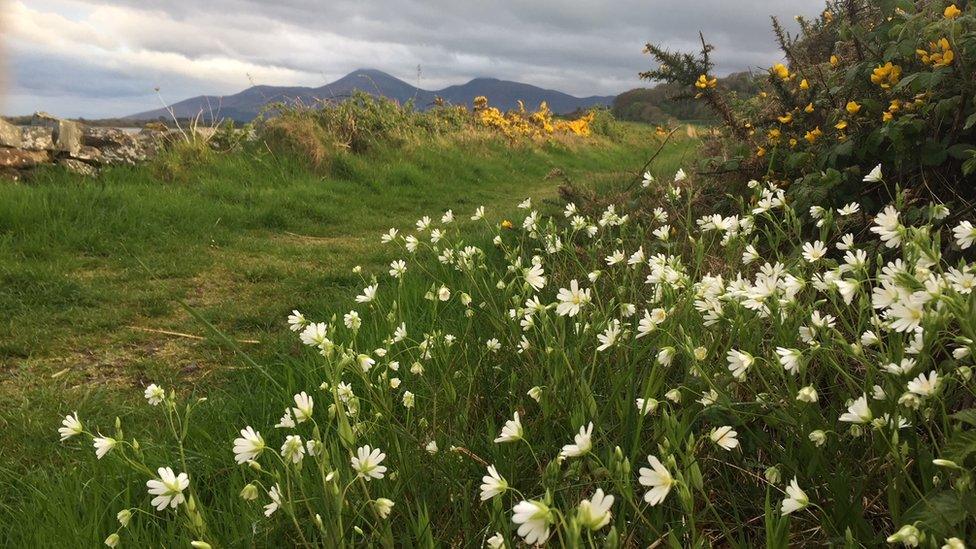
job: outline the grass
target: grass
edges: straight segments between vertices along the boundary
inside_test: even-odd
[[[244,417],[277,419],[281,403],[253,397],[271,390],[235,351],[210,338],[207,329],[177,304],[181,300],[228,337],[260,343],[239,343],[240,348],[288,389],[307,386],[309,362],[282,323],[292,307],[320,319],[348,310],[353,292],[362,286],[352,267],[360,264],[368,272],[383,272],[394,255],[378,246],[378,235],[390,226],[409,227],[419,215],[452,209],[465,216],[477,206],[510,210],[516,198],[532,197],[537,201],[554,197],[557,185],[567,181],[586,186],[629,180],[653,147],[650,130],[636,125],[621,125],[616,139],[594,138],[590,143],[562,142],[513,148],[502,140],[474,137],[375,149],[364,155],[340,155],[324,173],[311,171],[301,159],[252,150],[217,156],[184,170],[176,179],[145,167],[108,169],[95,181],[50,170],[28,185],[0,185],[0,310],[6,312],[0,330],[0,397],[6,402],[0,413],[0,539],[8,546],[64,546],[63,531],[72,531],[76,546],[99,544],[114,521],[114,510],[125,501],[139,507],[145,498],[137,477],[107,463],[65,464],[78,452],[53,444],[58,418],[75,409],[105,428],[119,415],[127,433],[151,433],[143,448],[162,460],[173,456],[155,440],[161,427],[158,410],[147,410],[139,395],[150,380],[221,405],[201,405],[192,431],[194,474],[209,480],[200,499],[231,502],[218,512],[231,515],[239,511],[240,472],[226,469],[224,451]],[[162,531],[136,520],[127,535],[148,545],[164,539],[183,540],[175,529]],[[657,165],[662,174],[677,167],[692,149],[689,141],[670,148]],[[229,521],[219,536],[231,544],[262,539],[258,535]],[[202,336],[201,340],[163,334],[159,330]]]

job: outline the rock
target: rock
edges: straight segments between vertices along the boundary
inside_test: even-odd
[[[21,169],[33,167],[39,164],[47,163],[51,160],[49,152],[9,148],[0,148],[0,168],[10,168]]]
[[[69,171],[84,176],[93,176],[97,175],[97,169],[93,166],[82,161],[71,158],[63,158],[58,161],[58,165],[63,167]]]
[[[95,147],[100,151],[100,162],[107,164],[133,164],[144,161],[150,156],[155,153],[157,149],[154,138],[150,136],[136,135],[129,134],[116,128],[85,128],[83,140],[84,145]]]
[[[34,113],[32,120],[32,126],[48,127],[52,129],[53,142],[55,151],[66,153],[72,156],[77,154],[82,144],[83,129],[81,124],[74,122],[57,118],[42,112]]]
[[[6,147],[21,148],[23,142],[20,128],[0,118],[0,147]]]
[[[101,162],[103,158],[103,154],[101,150],[92,146],[82,145],[77,154],[71,156],[72,158],[90,163],[97,163]]]
[[[21,148],[29,150],[53,150],[53,129],[46,127],[41,127],[29,126],[21,129],[21,136],[22,144]]]

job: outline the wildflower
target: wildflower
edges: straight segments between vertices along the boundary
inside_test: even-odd
[[[376,360],[366,354],[357,354],[356,361],[359,366],[364,373],[368,372],[375,364]],[[382,353],[385,351],[381,349],[376,350]]]
[[[431,440],[425,447],[425,449],[428,453],[432,455],[437,453],[438,451],[438,446],[436,442],[437,441]]]
[[[908,332],[913,331],[919,327],[925,315],[924,306],[924,302],[920,296],[913,294],[908,298],[900,301],[891,305],[886,314],[886,318],[891,321],[891,329],[897,332]]]
[[[368,286],[363,290],[362,294],[358,295],[355,299],[357,303],[369,303],[375,299],[378,287],[377,283],[372,285]]]
[[[887,248],[893,248],[897,246],[901,243],[901,236],[900,232],[902,227],[899,220],[899,211],[890,205],[875,217],[875,226],[872,226],[870,230],[879,236]]]
[[[840,416],[839,421],[857,424],[862,424],[870,422],[873,418],[870,408],[868,407],[866,394],[857,399],[848,407],[848,411]]]
[[[636,398],[636,405],[638,409],[642,414],[646,415],[655,412],[660,402],[655,399],[651,398],[644,399],[643,398]]]
[[[803,402],[810,403],[814,403],[818,401],[818,394],[816,390],[813,386],[805,386],[799,390],[797,395],[796,400]]]
[[[898,83],[900,79],[902,71],[901,67],[893,64],[889,61],[884,64],[879,66],[874,69],[870,78],[872,83],[879,86],[883,89],[889,89]]]
[[[743,380],[748,370],[755,360],[753,356],[749,353],[733,349],[727,353],[728,368],[736,380]]]
[[[501,533],[497,532],[486,540],[486,544],[489,549],[504,549],[505,545],[505,540]]]
[[[938,374],[934,370],[929,373],[928,377],[924,374],[920,374],[914,379],[907,384],[908,391],[922,397],[928,397],[935,393],[938,389],[940,380]]]
[[[103,543],[108,547],[113,548],[117,546],[120,541],[120,537],[118,533],[112,533],[105,539]]]
[[[385,519],[389,516],[395,504],[392,500],[385,498],[380,497],[376,499],[373,503],[373,507],[377,514],[380,518]]]
[[[781,63],[776,63],[771,69],[772,74],[776,76],[785,81],[789,79],[790,75],[789,71],[787,67]]]
[[[913,525],[909,524],[901,527],[897,532],[886,539],[887,543],[901,543],[905,546],[910,547],[916,547],[919,545],[922,535],[920,531]]]
[[[252,427],[248,426],[240,431],[241,437],[234,440],[233,451],[235,455],[235,461],[239,464],[254,460],[262,453],[265,448],[265,442],[259,432],[255,431]]]
[[[294,395],[294,399],[296,407],[292,409],[296,422],[300,424],[312,417],[313,407],[314,403],[313,398],[303,391],[302,393]]]
[[[296,435],[289,435],[286,438],[280,449],[280,453],[286,462],[299,463],[304,457],[306,450],[300,436]]]
[[[123,528],[127,527],[130,521],[132,516],[132,512],[128,509],[123,509],[117,513],[116,517],[119,522]]]
[[[413,408],[415,403],[415,395],[409,391],[405,391],[402,397],[402,403],[405,408]]]
[[[962,12],[955,4],[951,4],[945,8],[943,14],[946,19],[954,19],[960,16]]]
[[[805,493],[799,486],[795,476],[790,484],[786,489],[787,497],[781,504],[781,514],[784,516],[806,507],[809,503],[808,497]]]
[[[564,445],[560,453],[560,457],[578,457],[586,454],[592,449],[592,436],[593,424],[591,421],[586,427],[581,426],[578,434],[574,436],[574,444]]]
[[[802,255],[809,263],[815,263],[826,256],[826,245],[821,241],[818,240],[812,243],[804,243],[802,250]]]
[[[570,289],[561,288],[557,294],[558,304],[556,310],[557,315],[573,317],[579,313],[582,307],[590,302],[591,296],[589,289],[580,289],[577,280],[573,279],[570,283]]]
[[[800,360],[803,356],[799,350],[790,348],[777,347],[776,352],[779,357],[779,361],[785,370],[794,375],[798,373]]]
[[[687,179],[687,175],[683,169],[679,169],[675,174],[673,180],[676,183],[683,181]]]
[[[648,455],[648,461],[651,467],[641,467],[639,470],[639,476],[638,480],[641,485],[652,488],[644,494],[644,499],[649,505],[654,506],[660,503],[666,498],[675,482],[673,477],[668,470],[659,460],[656,456]]]
[[[661,349],[658,353],[656,358],[659,363],[663,366],[667,367],[672,363],[676,350],[672,347],[668,346]]]
[[[269,518],[281,505],[281,494],[279,485],[275,484],[268,493],[271,500],[272,501],[264,506],[264,515]]]
[[[832,55],[829,60],[829,61],[831,65],[836,67],[839,63],[839,59],[836,55]]]
[[[381,237],[381,243],[389,243],[393,241],[397,238],[398,234],[398,230],[395,228],[390,228],[388,232],[383,234]],[[293,313],[297,313],[297,311],[293,311]]]
[[[295,428],[296,424],[293,418],[290,408],[286,408],[283,416],[275,426],[277,428]]]
[[[883,180],[882,166],[883,165],[879,164],[869,172],[863,179],[863,181],[868,182],[879,182]]]
[[[861,110],[862,106],[855,101],[851,101],[846,104],[845,110],[851,115],[855,115]]]
[[[70,415],[66,415],[62,421],[62,427],[58,428],[58,432],[60,435],[60,441],[64,441],[83,432],[83,425],[76,411]]]
[[[810,144],[814,144],[822,135],[822,131],[819,126],[814,129],[806,132],[804,137]]]
[[[681,400],[681,394],[680,390],[676,389],[671,389],[665,393],[665,398],[675,403],[679,403]]]
[[[520,209],[531,209],[532,205],[531,200],[531,198],[526,198],[525,200],[520,203],[516,206]]]
[[[525,269],[523,272],[526,283],[535,290],[538,291],[542,290],[546,284],[546,278],[544,275],[544,270],[542,266],[538,264],[534,264],[530,267]]]
[[[551,511],[545,503],[534,500],[529,501],[523,500],[514,506],[512,521],[519,526],[517,531],[527,545],[541,545],[549,538],[550,532],[549,526],[552,521]]]
[[[501,344],[496,338],[492,338],[486,341],[486,346],[489,352],[496,352],[501,349]]]
[[[940,549],[966,549],[966,545],[960,538],[956,537],[946,538],[944,545]],[[953,5],[949,7],[954,7]]]
[[[422,232],[429,228],[431,224],[432,220],[429,216],[425,216],[416,222],[416,227],[418,232]]]
[[[310,346],[321,346],[323,342],[327,341],[328,324],[324,323],[313,323],[307,325],[300,334],[300,339],[303,344]]]
[[[809,433],[808,438],[815,446],[819,447],[823,445],[826,441],[826,433],[821,430],[816,430]]]
[[[159,478],[150,480],[146,482],[149,494],[155,496],[150,503],[158,510],[162,510],[168,506],[175,509],[177,506],[185,501],[183,492],[189,485],[189,479],[186,473],[175,474],[171,467],[160,467],[157,471]]]
[[[602,489],[598,488],[590,499],[585,499],[580,502],[577,515],[579,521],[582,526],[592,531],[597,531],[605,527],[610,521],[612,517],[610,510],[614,502],[614,496],[610,495],[605,495]]]
[[[482,477],[482,483],[480,487],[481,493],[480,497],[482,501],[486,501],[505,492],[508,488],[508,483],[497,471],[496,466],[492,465],[487,468],[488,474]]]
[[[596,335],[601,344],[597,348],[598,351],[603,351],[616,344],[617,340],[621,333],[620,322],[619,320],[614,319],[609,324],[603,333]]]
[[[377,448],[373,450],[369,445],[358,447],[356,456],[351,457],[351,466],[357,473],[358,477],[363,478],[367,481],[374,479],[382,479],[388,468],[379,464],[385,459],[386,455]]]
[[[953,235],[956,240],[956,244],[962,249],[967,249],[976,243],[976,227],[969,221],[961,221],[953,230]]]
[[[485,214],[485,210],[484,206],[478,206],[480,207],[476,208],[475,213],[469,218],[473,221],[477,221],[483,218]]]
[[[542,388],[538,386],[533,386],[527,393],[528,396],[537,402],[541,401]]]
[[[649,173],[651,172],[645,172],[643,175],[642,183],[642,187],[646,188],[650,186],[655,181],[654,177]]]
[[[803,90],[808,90],[810,86],[808,80],[804,78],[805,79],[802,79],[799,85],[800,89]]]
[[[730,426],[722,426],[711,429],[709,437],[712,441],[725,450],[730,451],[737,447],[739,444],[737,437],[737,432]]]
[[[654,331],[667,317],[667,312],[662,308],[657,308],[650,312],[645,309],[643,318],[638,322],[637,337],[638,339],[647,335]]]
[[[523,430],[517,410],[513,415],[513,419],[506,421],[499,436],[494,439],[495,443],[514,442],[523,439]]]
[[[700,89],[709,89],[717,87],[717,79],[713,78],[709,79],[706,74],[701,74],[696,81],[695,86]]]
[[[451,292],[449,288],[445,286],[441,286],[438,290],[437,297],[440,301],[445,302],[449,300],[451,296]]]
[[[253,483],[249,483],[244,486],[239,494],[240,497],[246,501],[252,501],[256,500],[259,494],[257,486]]]
[[[118,445],[118,441],[110,437],[99,436],[93,439],[93,445],[96,451],[96,455],[97,459],[101,459]]]

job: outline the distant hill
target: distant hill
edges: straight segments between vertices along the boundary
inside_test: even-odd
[[[522,99],[528,108],[534,108],[544,100],[556,114],[568,113],[598,105],[611,106],[615,96],[594,96],[579,98],[559,91],[546,89],[522,83],[488,78],[478,78],[462,85],[457,85],[434,91],[421,89],[381,71],[372,69],[359,69],[333,82],[317,88],[301,87],[255,86],[233,95],[225,96],[198,96],[169,105],[178,118],[191,118],[202,112],[205,119],[231,119],[242,122],[253,120],[266,104],[280,101],[310,104],[320,100],[345,98],[358,91],[389,98],[402,103],[412,99],[417,108],[424,109],[432,105],[437,96],[452,104],[470,104],[475,97],[483,95],[489,98],[490,104],[504,110],[517,108],[517,102]],[[157,109],[127,116],[132,120],[153,120],[172,116],[166,109]]]
[[[703,102],[692,99],[672,99],[677,95],[687,91],[679,86],[670,84],[661,84],[651,88],[639,88],[626,91],[615,98],[612,105],[612,112],[617,119],[658,124],[664,124],[671,120],[716,120],[715,115]],[[760,91],[754,75],[748,72],[738,72],[719,79],[719,84],[723,90],[730,90],[743,99],[756,95]]]

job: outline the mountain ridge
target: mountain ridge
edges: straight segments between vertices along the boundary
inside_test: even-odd
[[[205,120],[232,119],[239,122],[246,122],[254,119],[265,105],[280,101],[309,104],[322,100],[346,98],[358,90],[404,103],[412,99],[417,108],[428,109],[438,97],[450,104],[469,105],[476,96],[483,95],[489,98],[490,104],[504,110],[517,108],[519,99],[528,107],[534,107],[545,100],[554,113],[563,114],[599,105],[610,106],[616,96],[597,96],[577,97],[557,90],[547,89],[525,83],[486,77],[475,78],[463,84],[448,86],[439,90],[428,90],[417,87],[380,70],[366,68],[353,71],[339,79],[319,87],[258,85],[250,87],[235,94],[223,96],[201,95],[173,103],[166,108],[155,109],[126,116],[131,120],[149,120],[171,117],[170,108],[178,118],[196,117],[200,112]]]

